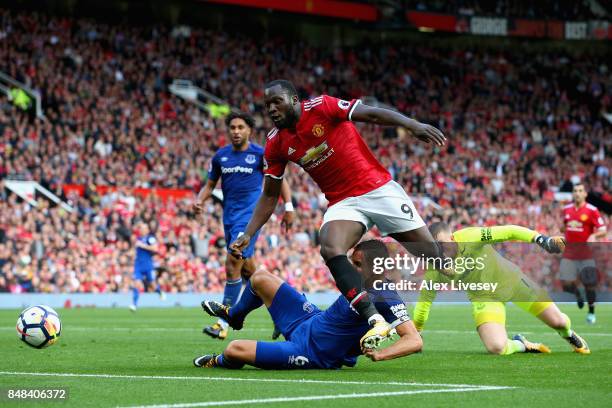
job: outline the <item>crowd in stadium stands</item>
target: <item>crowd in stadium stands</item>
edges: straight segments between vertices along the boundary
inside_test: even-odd
[[[41,91],[46,120],[35,119],[4,97],[0,98],[0,179],[35,180],[77,209],[72,213],[41,200],[41,207],[34,209],[0,185],[0,291],[83,292],[127,291],[133,266],[135,232],[140,222],[149,223],[157,235],[162,252],[157,257],[162,288],[167,292],[221,290],[225,252],[219,204],[211,203],[203,226],[192,219],[190,199],[176,201],[135,195],[133,187],[183,188],[197,192],[207,178],[207,163],[215,150],[227,142],[224,123],[166,91],[173,78],[186,78],[239,108],[255,114],[257,140],[261,140],[272,123],[263,115],[262,88],[266,80],[282,77],[293,80],[305,98],[324,93],[347,98],[370,96],[409,115],[439,126],[450,139],[444,150],[421,143],[397,129],[358,125],[377,157],[414,198],[425,220],[447,219],[453,227],[516,223],[552,233],[559,233],[561,204],[554,199],[555,189],[571,190],[571,183],[582,179],[590,191],[612,202],[612,142],[609,125],[600,114],[611,109],[612,82],[606,56],[570,55],[559,51],[531,54],[527,51],[435,48],[415,44],[325,50],[275,39],[264,42],[202,29],[142,28],[0,11],[1,27],[0,70]],[[298,168],[292,165],[286,173],[300,219],[289,236],[280,232],[280,213],[273,217],[258,241],[257,260],[301,290],[315,291],[333,287],[332,279],[317,251],[317,233],[326,203],[316,185]],[[551,285],[557,270],[543,256],[529,264],[537,281]],[[65,184],[86,185],[84,196],[63,193]],[[117,187],[116,191],[102,196],[95,189],[100,185]]]
[[[405,7],[413,10],[471,16],[479,16],[502,17],[553,20],[582,21],[592,19],[601,19],[609,16],[604,8],[592,9],[589,0],[542,0],[538,1],[520,0],[499,0],[495,1],[479,0],[464,0],[450,1],[436,0],[432,1],[418,0],[405,0]]]

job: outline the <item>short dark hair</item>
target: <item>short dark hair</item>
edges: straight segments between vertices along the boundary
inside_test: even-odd
[[[252,116],[246,113],[240,112],[232,112],[226,117],[225,122],[227,126],[229,126],[232,120],[236,119],[238,118],[243,120],[250,128],[254,128],[255,124],[255,121]]]
[[[442,221],[438,222],[435,222],[429,226],[429,230],[433,238],[436,240],[439,233],[445,231],[450,231],[450,226],[446,223]]]
[[[269,82],[265,84],[264,89],[268,89],[273,87],[276,86],[280,86],[283,90],[287,92],[290,97],[297,96],[298,96],[298,93],[293,83],[290,81],[283,79],[278,79]]]
[[[374,258],[389,258],[389,252],[387,246],[382,241],[375,239],[370,240],[362,241],[354,247],[354,252],[361,251],[363,254],[367,265],[372,266],[374,262]]]

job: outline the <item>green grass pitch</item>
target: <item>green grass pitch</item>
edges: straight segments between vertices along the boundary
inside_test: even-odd
[[[211,340],[201,333],[202,325],[212,322],[197,308],[143,309],[134,314],[124,309],[58,309],[63,323],[63,333],[57,345],[41,350],[32,349],[17,339],[15,325],[19,310],[0,311],[0,388],[5,395],[8,388],[68,388],[69,396],[65,402],[12,402],[0,398],[0,406],[99,407],[165,406],[186,407],[214,406],[329,407],[443,406],[496,407],[500,406],[595,407],[611,406],[612,390],[610,371],[612,364],[612,305],[599,305],[597,325],[589,326],[584,322],[585,312],[569,304],[561,307],[572,318],[575,330],[586,338],[592,350],[590,356],[576,355],[555,333],[530,316],[512,306],[508,307],[508,327],[510,335],[521,331],[530,339],[547,343],[554,352],[549,355],[520,354],[505,357],[486,355],[473,326],[470,305],[434,305],[424,336],[425,348],[423,353],[394,361],[373,363],[361,357],[356,367],[339,370],[281,371],[265,371],[251,368],[235,371],[216,369],[198,369],[192,366],[192,357],[207,352],[221,352],[225,342]],[[265,310],[260,310],[248,317],[244,331],[230,333],[230,338],[269,339],[273,327]]]

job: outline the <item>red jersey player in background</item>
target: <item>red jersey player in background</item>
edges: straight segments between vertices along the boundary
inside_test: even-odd
[[[576,294],[578,307],[582,309],[584,305],[584,301],[577,285],[580,281],[584,286],[589,309],[587,316],[587,323],[595,324],[595,309],[597,278],[597,271],[593,256],[586,242],[593,242],[606,236],[606,229],[601,216],[597,208],[586,202],[587,193],[584,185],[579,183],[573,186],[573,203],[568,205],[563,208],[565,238],[567,245],[560,266],[560,277],[564,291]]]
[[[415,255],[436,258],[442,256],[441,250],[434,240],[404,189],[392,179],[389,173],[375,158],[352,122],[364,122],[405,128],[415,137],[425,142],[443,146],[446,139],[438,129],[409,118],[395,111],[368,106],[356,99],[348,101],[325,95],[301,102],[293,83],[283,80],[275,80],[265,86],[264,94],[266,110],[276,127],[268,135],[265,150],[264,189],[244,234],[229,247],[239,256],[252,236],[268,221],[278,200],[281,182],[287,163],[291,161],[301,166],[319,186],[329,202],[320,232],[321,254],[330,270],[339,289],[357,312],[370,323],[371,328],[361,339],[362,349],[373,349],[388,336],[390,327],[369,300],[360,276],[347,257],[348,250],[356,245],[369,228],[376,225],[382,234],[391,236]]]

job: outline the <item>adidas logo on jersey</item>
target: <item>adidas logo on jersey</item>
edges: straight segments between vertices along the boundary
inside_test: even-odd
[[[293,149],[295,148],[289,147],[288,151],[288,155],[294,154],[293,153],[297,150]]]

